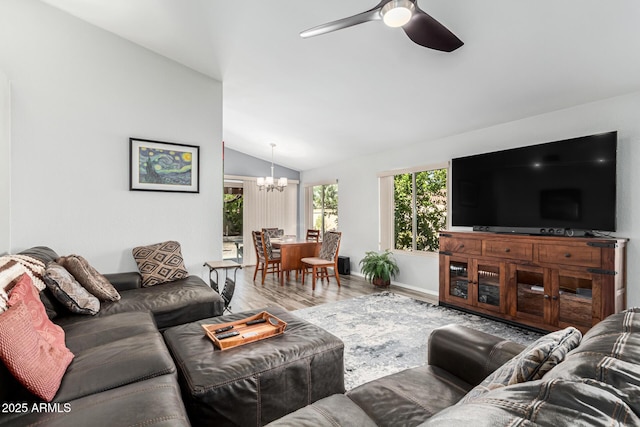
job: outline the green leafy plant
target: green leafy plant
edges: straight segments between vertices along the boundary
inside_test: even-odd
[[[364,275],[365,279],[378,286],[387,286],[390,284],[391,278],[396,276],[399,272],[399,268],[390,250],[387,250],[381,253],[373,251],[369,251],[365,252],[365,256],[359,263],[361,273]]]

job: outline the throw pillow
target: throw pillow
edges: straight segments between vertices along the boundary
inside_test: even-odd
[[[40,299],[37,289],[33,286],[30,277],[26,274],[23,275],[12,291],[9,298],[9,306],[14,306],[21,302],[23,302],[29,313],[34,327],[46,342],[57,347],[65,347],[65,334],[63,330],[60,326],[54,324],[48,317],[43,304]]]
[[[22,276],[26,272],[24,268],[21,264],[7,256],[0,257],[0,314],[9,308],[8,299],[9,301],[9,294]]]
[[[100,310],[100,303],[98,299],[81,286],[65,268],[55,262],[51,262],[47,267],[44,278],[47,286],[58,300],[73,313],[94,315]]]
[[[118,292],[108,280],[93,267],[89,264],[87,260],[80,256],[76,255],[70,255],[61,257],[55,261],[72,274],[75,279],[88,291],[102,301],[119,301],[121,297]]]
[[[568,328],[547,334],[528,346],[518,355],[489,375],[484,381],[469,392],[460,402],[467,402],[486,393],[490,390],[514,384],[541,379],[551,369],[563,361],[567,353],[577,347],[581,341],[582,335],[580,331],[573,327]]]
[[[0,270],[2,270],[4,266],[8,264],[10,265],[14,263],[19,264],[30,277],[33,283],[39,291],[45,289],[45,284],[43,280],[45,269],[45,263],[31,256],[23,255],[6,255],[0,258]]]
[[[135,247],[132,252],[142,277],[142,287],[148,287],[163,283],[169,282],[188,277],[188,273],[184,265],[180,244],[175,241],[168,241],[160,243],[144,246]]]
[[[48,402],[52,401],[60,386],[62,378],[74,356],[68,349],[54,346],[43,339],[35,329],[28,310],[24,302],[20,301],[0,315],[0,357],[7,368],[20,383],[32,393]]]

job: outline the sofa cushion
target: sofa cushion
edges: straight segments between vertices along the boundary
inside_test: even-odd
[[[587,379],[599,382],[617,390],[623,400],[640,416],[640,374],[638,368],[640,361],[640,309],[636,308],[610,316],[596,325],[586,333],[579,347],[570,353],[564,362],[549,372],[544,378],[555,379],[555,378],[580,381]]]
[[[546,379],[517,384],[492,390],[463,404],[455,405],[442,411],[421,425],[426,426],[462,426],[485,427],[512,426],[528,427],[541,426],[640,426],[640,419],[617,394],[615,389],[594,381],[586,380],[580,382],[557,379],[550,380]]]
[[[519,354],[496,370],[464,397],[461,403],[473,399],[490,390],[514,384],[540,379],[554,367],[563,361],[567,353],[579,345],[582,335],[576,328],[568,327],[568,328],[550,333],[540,338],[528,346]]]
[[[360,408],[349,399],[341,394],[335,394],[317,401],[268,424],[269,427],[284,426],[309,427],[325,427],[347,426],[370,427],[376,427],[376,423]]]
[[[67,323],[63,328],[66,335],[66,343],[69,349],[76,354],[92,348],[130,337],[147,333],[155,333],[157,329],[151,312],[127,312],[101,317],[73,316],[76,321]]]
[[[180,394],[180,390],[174,375],[164,375],[143,381],[126,385],[71,401],[63,403],[55,410],[41,411],[31,411],[26,414],[7,415],[8,421],[0,413],[0,424],[15,426],[40,426],[54,427],[85,426],[100,427],[127,426],[186,427],[190,425]]]
[[[188,273],[185,267],[179,242],[173,241],[167,241],[160,243],[144,246],[135,247],[132,252],[141,274],[143,278],[143,286],[147,287],[159,284],[173,281],[187,277]]]
[[[60,257],[54,250],[48,247],[44,246],[36,246],[20,251],[18,255],[23,255],[31,257],[40,260],[45,266],[50,262],[55,260]]]
[[[135,311],[152,311],[158,328],[161,329],[202,319],[222,315],[224,308],[224,302],[218,293],[209,287],[203,280],[196,276],[189,277],[168,283],[156,285],[152,287],[121,291],[121,300],[117,302],[103,302],[99,316],[104,316],[116,313]]]
[[[175,366],[164,344],[160,333],[156,331],[139,334],[110,342],[76,352],[74,360],[69,366],[55,398],[55,402],[64,402],[147,379],[163,375],[175,373]]]
[[[34,326],[28,309],[23,300],[19,302],[0,315],[0,357],[8,369],[19,382],[32,393],[47,401],[51,401],[60,387],[62,377],[74,356],[64,345],[52,345],[40,335]]]
[[[444,409],[456,403],[470,390],[473,386],[446,371],[435,366],[426,365],[415,368],[408,369],[364,384],[348,392],[347,396],[365,411],[372,420],[379,426],[396,426],[401,418],[404,425],[417,425]]]
[[[56,261],[74,276],[74,278],[87,290],[101,301],[118,301],[120,297],[119,293],[107,279],[88,263],[88,261],[82,257],[77,255],[62,256]]]
[[[45,281],[48,288],[56,298],[59,301],[73,313],[95,315],[100,309],[100,303],[98,299],[81,286],[69,272],[63,267],[55,262],[51,262],[47,267],[45,274]]]

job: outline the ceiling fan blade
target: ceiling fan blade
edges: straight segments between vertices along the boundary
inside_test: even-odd
[[[450,31],[435,19],[423,11],[418,8],[416,3],[416,9],[414,14],[410,21],[403,26],[404,31],[411,40],[417,44],[429,48],[446,52],[451,52],[461,47],[464,43]]]
[[[306,38],[324,34],[356,25],[367,22],[381,19],[380,12],[380,7],[376,6],[375,8],[359,14],[338,20],[327,23],[311,28],[300,33],[301,37]]]

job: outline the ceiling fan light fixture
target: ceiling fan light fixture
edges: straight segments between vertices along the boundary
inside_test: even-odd
[[[414,3],[409,0],[392,0],[383,6],[380,12],[384,23],[388,26],[393,28],[402,27],[410,21],[415,9]]]

